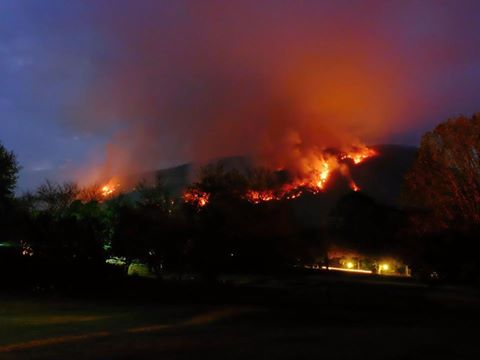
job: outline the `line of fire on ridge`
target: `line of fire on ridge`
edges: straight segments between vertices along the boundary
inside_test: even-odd
[[[339,168],[338,164],[343,161],[350,160],[355,166],[367,159],[377,155],[376,151],[368,147],[364,147],[347,152],[342,152],[334,157],[335,160],[332,165],[332,157],[322,157],[317,159],[318,166],[305,177],[298,178],[275,189],[250,189],[246,191],[243,197],[249,202],[257,204],[270,201],[279,200],[292,200],[297,198],[307,192],[315,194],[325,191],[325,187],[333,171]],[[210,197],[209,193],[193,187],[184,192],[183,201],[194,205],[200,208],[208,204]],[[355,182],[348,173],[350,188],[354,191],[359,191],[360,187]]]

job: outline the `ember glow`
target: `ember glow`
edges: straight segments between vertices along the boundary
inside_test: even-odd
[[[121,188],[119,179],[115,177],[106,182],[102,183],[94,183],[89,185],[85,185],[79,189],[77,196],[77,200],[82,202],[87,203],[92,201],[101,202],[108,200],[119,195]]]
[[[360,191],[360,189],[358,185],[352,180],[350,183],[350,185],[351,189],[355,192]]]
[[[120,185],[116,180],[112,179],[107,183],[102,186],[100,190],[101,194],[104,199],[109,198],[110,198],[116,194],[119,189]]]
[[[183,195],[183,199],[185,203],[188,203],[196,206],[200,208],[203,207],[208,204],[209,199],[210,195],[208,193],[195,189],[188,189]]]
[[[253,203],[258,203],[271,201],[279,198],[276,196],[272,190],[266,190],[260,191],[252,190],[248,190],[246,194],[245,193],[245,198],[249,201]]]

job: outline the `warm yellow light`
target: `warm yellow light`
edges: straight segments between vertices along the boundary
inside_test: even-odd
[[[351,262],[347,262],[347,264],[346,264],[348,269],[352,269],[354,266],[355,265]]]
[[[388,271],[389,269],[389,265],[387,264],[383,264],[382,263],[381,268],[383,271]]]
[[[341,267],[334,267],[330,266],[327,268],[326,266],[322,266],[321,269],[326,270],[341,271],[346,272],[361,273],[368,274],[372,274],[372,272],[371,270],[353,269],[348,269]]]

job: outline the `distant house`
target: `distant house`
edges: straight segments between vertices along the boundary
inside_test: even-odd
[[[407,264],[399,259],[387,256],[373,256],[365,255],[355,251],[334,248],[328,251],[328,262],[325,258],[314,264],[306,267],[318,269],[370,274],[411,277],[411,271]]]

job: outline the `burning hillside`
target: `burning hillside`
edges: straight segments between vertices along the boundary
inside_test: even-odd
[[[190,189],[186,191],[185,191],[183,195],[183,198],[184,202],[193,204],[199,207],[203,207],[207,205],[209,200],[210,194],[207,193],[203,191],[196,189]]]
[[[113,198],[119,195],[122,189],[120,182],[118,178],[114,177],[104,183],[96,183],[77,190],[76,199],[84,202],[95,201],[102,202]]]
[[[416,148],[389,145],[383,145],[372,148],[358,147],[348,152],[325,151],[333,166],[329,172],[323,190],[313,186],[306,187],[300,185],[307,183],[308,172],[301,172],[297,169],[286,166],[282,167],[277,165],[270,167],[271,171],[258,173],[249,183],[247,187],[243,187],[238,195],[242,195],[253,203],[257,203],[281,199],[292,199],[306,193],[310,194],[314,193],[319,195],[317,199],[321,202],[320,209],[314,210],[327,214],[330,208],[343,193],[348,185],[354,190],[360,189],[382,202],[393,205],[398,205],[398,198],[405,173],[411,166],[416,154]],[[190,163],[144,174],[144,178],[151,179],[160,177],[165,188],[171,195],[182,197],[188,203],[206,204],[210,199],[209,190],[192,183],[192,176],[196,174],[198,168]],[[93,200],[102,201],[117,196],[121,193],[128,194],[132,192],[141,177],[129,178],[107,176],[92,186],[84,189],[91,191],[83,191],[82,200]],[[256,168],[258,164],[247,157],[226,157],[219,160],[225,169],[238,169],[244,174],[250,175],[249,169]],[[114,185],[114,191],[108,195],[102,192],[102,187]],[[306,216],[313,211],[311,203],[302,214]],[[274,181],[265,177],[265,173],[275,175]],[[311,179],[310,184],[315,184]]]
[[[337,171],[348,180],[350,188],[354,191],[359,191],[360,188],[351,177],[349,165],[355,166],[361,163],[365,160],[376,155],[376,151],[365,146],[360,147],[353,147],[347,151],[336,151],[332,150],[317,152],[315,156],[304,159],[296,171],[283,168],[277,169],[277,173],[281,171],[286,171],[293,174],[291,180],[272,186],[266,186],[263,184],[250,183],[243,196],[247,201],[255,204],[277,200],[289,200],[297,198],[306,192],[316,194],[325,190],[328,181],[333,173]],[[208,204],[210,194],[196,187],[192,187],[186,191],[183,196],[184,201],[202,207]]]
[[[321,151],[310,151],[308,156],[300,157],[299,161],[294,166],[290,164],[276,167],[274,171],[266,170],[277,179],[283,175],[283,179],[269,182],[264,179],[249,179],[247,187],[244,192],[243,199],[256,204],[276,200],[289,200],[297,198],[306,192],[316,194],[324,191],[333,173],[337,172],[347,179],[350,187],[354,191],[360,191],[359,187],[350,174],[350,167],[359,165],[365,160],[377,155],[376,151],[365,146],[356,146],[346,150],[340,151],[332,149],[328,149]],[[117,175],[105,182],[87,186],[79,192],[78,199],[84,201],[104,201],[117,196],[124,191],[128,192],[134,189],[132,179],[121,181]],[[194,185],[183,192],[183,200],[187,203],[196,204],[199,208],[207,205],[210,197],[209,193]]]
[[[92,75],[74,105],[66,108],[74,113],[63,116],[75,133],[87,138],[96,133],[107,143],[102,157],[96,146],[86,167],[95,169],[87,179],[85,168],[80,168],[77,175],[67,174],[81,183],[103,182],[115,176],[122,178],[122,189],[128,192],[133,186],[125,186],[124,177],[184,163],[205,164],[212,160],[241,154],[252,159],[254,165],[288,172],[292,177],[280,187],[252,187],[244,196],[253,202],[296,197],[304,191],[321,192],[336,171],[350,180],[353,167],[372,155],[362,146],[352,150],[361,141],[368,143],[386,143],[414,125],[406,121],[412,111],[423,111],[420,106],[411,106],[409,74],[418,70],[424,75],[425,65],[411,70],[409,57],[393,56],[391,38],[378,31],[377,26],[384,23],[371,18],[371,11],[366,11],[369,20],[367,30],[361,17],[344,18],[344,8],[338,9],[345,26],[338,32],[339,21],[334,17],[327,17],[320,22],[309,15],[324,13],[311,4],[306,18],[289,10],[279,17],[271,15],[270,7],[251,5],[208,6],[195,3],[190,11],[164,11],[160,5],[143,12],[134,12],[125,17],[115,9],[105,8],[95,20],[106,16],[107,22],[99,20],[97,32],[117,46],[104,53],[92,65]],[[348,149],[342,154],[333,154],[325,149]],[[349,187],[358,191],[361,187],[352,179]],[[158,24],[167,24],[174,27],[169,31]],[[105,187],[105,195],[113,194],[110,187]],[[366,12],[362,4],[357,12]],[[165,16],[169,21],[157,21]]]

